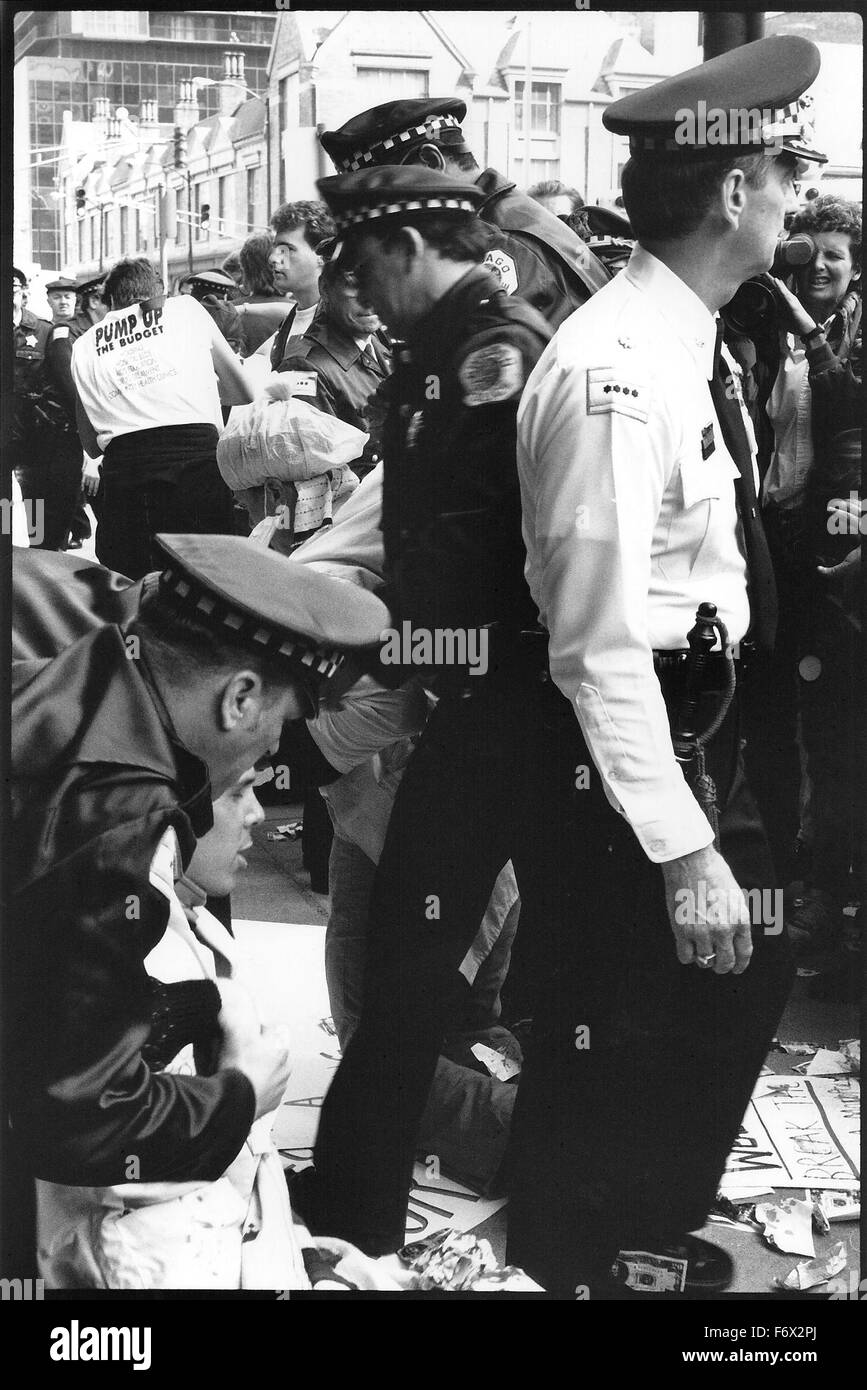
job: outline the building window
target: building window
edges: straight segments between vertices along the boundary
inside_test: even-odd
[[[78,220],[78,265],[83,264],[86,258],[85,245],[85,221],[83,217]]]
[[[253,233],[257,228],[261,228],[267,220],[267,213],[264,209],[264,165],[246,170],[246,230],[248,235]]]
[[[560,135],[561,88],[558,83],[531,83],[531,134]],[[516,80],[515,89],[516,130],[519,134],[523,131],[525,82]]]
[[[121,257],[127,255],[130,249],[128,244],[129,236],[129,210],[128,206],[122,206],[119,210],[120,252]]]
[[[396,97],[427,97],[429,93],[429,75],[428,70],[373,67],[364,66],[356,64],[356,77],[367,88],[375,88],[382,98],[386,98],[392,94]]]
[[[81,20],[80,34],[97,37],[102,36],[132,36],[136,37],[147,32],[141,23],[143,18],[147,25],[147,14],[136,10],[124,11],[91,11],[85,10],[80,12]]]
[[[560,180],[560,159],[531,159],[529,181],[530,185],[551,180]]]

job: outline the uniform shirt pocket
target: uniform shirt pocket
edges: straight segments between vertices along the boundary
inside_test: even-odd
[[[728,507],[737,470],[729,455],[718,447],[714,454],[705,460],[698,449],[684,457],[679,468],[680,487],[675,492],[670,518],[666,545],[658,560],[660,571],[670,581],[684,580],[689,577],[700,560],[709,536],[713,533],[715,514],[722,506]]]

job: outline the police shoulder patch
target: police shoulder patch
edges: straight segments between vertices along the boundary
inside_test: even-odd
[[[469,406],[501,402],[518,395],[523,389],[526,379],[522,354],[515,345],[507,343],[494,343],[470,352],[459,368],[459,379],[464,389],[464,403]]]
[[[489,251],[485,258],[484,265],[497,276],[500,282],[500,287],[510,295],[516,292],[518,288],[518,276],[514,259],[502,250],[494,248]]]
[[[607,367],[589,368],[587,375],[587,414],[619,413],[643,422],[648,422],[651,392],[649,382],[638,373],[622,371],[619,367]]]

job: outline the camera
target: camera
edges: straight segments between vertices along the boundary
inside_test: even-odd
[[[721,314],[728,329],[738,336],[756,337],[775,330],[777,319],[777,303],[774,290],[765,275],[752,277],[741,285],[730,302],[721,309]],[[778,239],[770,274],[783,279],[797,267],[808,264],[815,256],[816,244],[809,235],[800,232]]]

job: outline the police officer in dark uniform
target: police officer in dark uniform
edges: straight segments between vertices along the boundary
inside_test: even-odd
[[[101,291],[106,277],[103,273],[77,285],[78,306],[72,322],[84,333],[102,319],[108,311],[108,306],[103,299]]]
[[[481,171],[465,141],[461,127],[467,105],[457,97],[400,100],[385,103],[355,116],[338,130],[322,132],[321,143],[340,174],[382,165],[420,164],[474,184],[483,193],[478,215],[497,230],[497,238],[487,254],[487,262],[508,294],[516,293],[536,308],[554,328],[611,278],[608,272],[588,247],[563,223],[492,168]]]
[[[160,536],[166,559],[162,576],[150,576],[139,608],[114,577],[95,565],[71,584],[69,564],[26,561],[12,613],[18,636],[13,676],[12,834],[18,871],[10,896],[8,1042],[14,1058],[15,1085],[9,1087],[13,1126],[3,1125],[4,1149],[38,1178],[73,1186],[217,1179],[243,1144],[254,1116],[278,1104],[289,1071],[283,1044],[267,1031],[247,1038],[246,1057],[222,1058],[209,1075],[195,1078],[163,1072],[173,1044],[204,1041],[220,1023],[221,996],[208,984],[185,982],[155,992],[142,962],[167,929],[171,887],[212,822],[212,802],[275,743],[283,720],[303,719],[340,668],[347,650],[375,642],[388,613],[374,596],[231,536]],[[43,619],[59,601],[62,618]]]
[[[234,280],[222,271],[208,269],[184,276],[178,283],[179,292],[190,294],[199,301],[212,317],[234,352],[241,354],[244,342],[243,330],[240,316],[232,300],[237,293],[237,286]]]
[[[40,459],[35,452],[36,407],[41,397],[43,382],[42,375],[45,349],[51,335],[51,323],[35,315],[25,307],[28,281],[23,271],[13,267],[13,344],[14,362],[13,394],[14,398],[10,435],[13,467],[20,483],[24,500],[34,503],[45,496]],[[30,524],[34,532],[33,543],[38,543],[38,531],[34,525],[35,517],[31,509]]]
[[[518,295],[508,296],[484,262],[492,231],[477,215],[485,194],[473,184],[419,166],[375,168],[318,182],[339,229],[337,263],[353,269],[362,295],[403,343],[389,388],[390,404],[384,432],[383,528],[386,589],[393,631],[464,636],[465,650],[438,657],[434,648],[412,654],[414,674],[424,667],[440,698],[400,787],[370,905],[370,938],[362,1018],[326,1099],[320,1126],[315,1170],[299,1200],[308,1219],[354,1235],[371,1251],[385,1249],[383,1230],[402,1232],[415,1135],[452,1007],[459,1008],[468,987],[458,968],[469,944],[451,922],[451,894],[465,895],[463,882],[444,883],[436,865],[449,820],[417,810],[460,792],[451,757],[469,689],[484,684],[482,670],[500,662],[535,614],[525,582],[519,489],[515,464],[515,422],[520,393],[551,332],[543,317]],[[508,850],[496,864],[480,860],[478,878],[466,895],[467,911],[480,919]],[[514,750],[495,730],[482,738],[493,765],[510,766]],[[407,671],[383,663],[378,674],[391,683]],[[403,966],[413,980],[405,990],[397,978]],[[430,871],[419,867],[418,855],[429,855]],[[411,818],[402,815],[410,785]],[[358,1144],[347,1172],[348,1147]],[[512,697],[507,673],[503,703]],[[479,676],[471,676],[473,646]]]
[[[54,315],[54,324],[46,344],[44,364],[44,390],[37,412],[37,450],[41,456],[45,479],[45,549],[65,549],[68,543],[79,545],[90,533],[89,523],[81,505],[83,451],[76,427],[76,394],[71,372],[72,349],[74,341],[92,326],[88,320],[76,319],[76,298],[79,286],[67,277],[59,277],[45,286]]]

